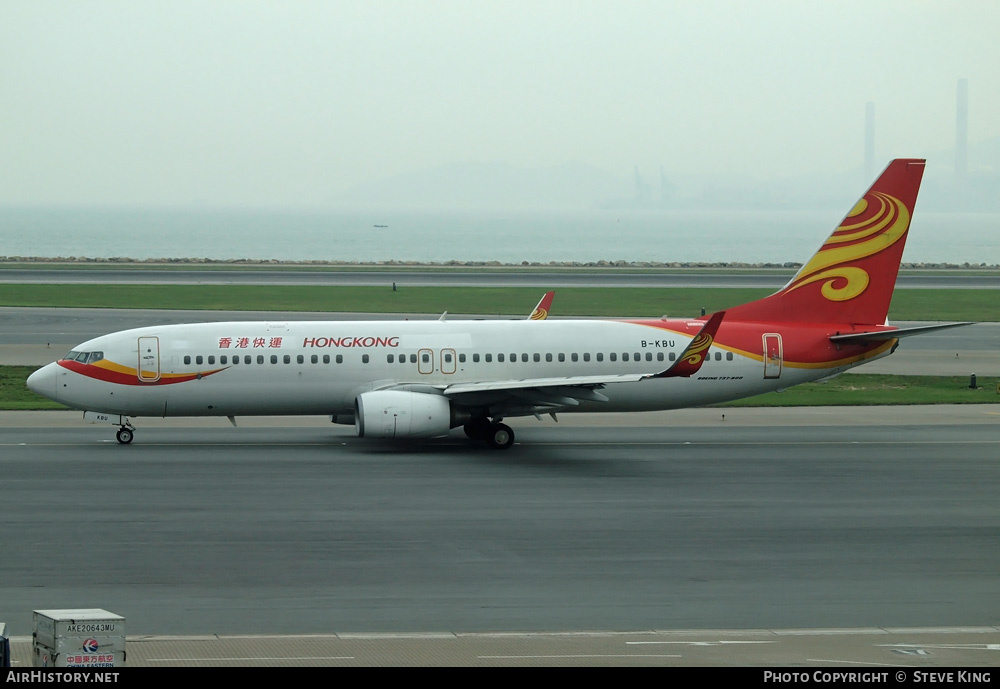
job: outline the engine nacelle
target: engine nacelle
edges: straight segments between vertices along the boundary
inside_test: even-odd
[[[451,404],[444,396],[410,391],[385,390],[361,393],[355,400],[355,424],[358,437],[379,438],[429,438],[445,436],[453,426]]]

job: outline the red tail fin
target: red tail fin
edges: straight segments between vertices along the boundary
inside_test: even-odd
[[[925,163],[924,159],[897,159],[892,161],[817,252],[782,290],[764,299],[728,309],[728,320],[785,322],[789,321],[864,324],[883,324],[886,319]]]

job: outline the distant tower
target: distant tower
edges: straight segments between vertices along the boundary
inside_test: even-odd
[[[875,103],[870,101],[866,103],[865,145],[865,180],[870,181],[874,178],[875,168]]]
[[[660,202],[668,202],[673,197],[674,191],[673,186],[668,179],[663,166],[661,164],[660,169]]]
[[[955,174],[958,179],[965,179],[967,172],[968,115],[968,82],[965,78],[958,80],[956,108],[956,133]]]
[[[648,200],[650,193],[650,187],[641,177],[638,166],[636,164],[634,173],[635,177],[636,193],[636,197],[637,201],[644,202]]]

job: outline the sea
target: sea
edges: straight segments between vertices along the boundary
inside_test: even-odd
[[[108,260],[113,259],[373,263],[414,263],[587,264],[603,262],[660,263],[798,264],[809,258],[841,220],[840,214],[816,211],[719,211],[713,210],[605,209],[560,211],[314,211],[100,208],[42,208],[0,207],[0,258],[23,257]],[[917,213],[912,222],[903,261],[917,264],[1000,265],[1000,213]]]

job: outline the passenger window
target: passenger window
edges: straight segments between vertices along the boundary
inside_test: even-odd
[[[540,360],[541,358],[539,353],[534,353],[533,356],[533,361],[536,362],[540,362]]]
[[[231,362],[235,365],[238,365],[240,360],[238,356],[234,356],[233,358],[233,362]],[[225,359],[225,357],[222,358]],[[222,362],[225,363],[225,361]]]
[[[451,353],[450,352],[446,352],[445,354],[444,352],[444,361],[449,364],[452,363],[453,358]]]
[[[388,354],[387,357],[387,363],[391,364],[395,362],[393,354]]]
[[[613,362],[617,361],[617,354],[613,352],[609,354],[609,360]]]
[[[571,359],[573,362],[577,362],[579,359],[578,354],[576,353],[572,353],[571,355]]]
[[[276,364],[278,363],[278,359],[277,355],[270,355],[270,363],[272,364]]]
[[[486,355],[485,353],[485,362],[489,363],[493,361],[492,355],[491,353],[487,353]]]
[[[647,362],[651,362],[653,359],[652,354],[651,352],[647,352],[645,356],[645,358]]]
[[[261,365],[262,364],[264,363],[264,355],[257,355],[257,364]]]
[[[183,363],[186,365],[190,365],[191,363],[191,359],[190,355],[185,355],[183,359]],[[86,360],[84,358],[84,364]]]
[[[715,359],[716,361],[720,361],[722,359],[721,352],[715,352]]]
[[[291,356],[287,354],[283,355],[283,363],[286,364],[290,364],[291,362]]]
[[[318,362],[318,355],[314,354],[312,354],[310,358],[311,363],[313,364],[317,364]]]
[[[634,355],[634,361],[641,361],[641,353],[637,352],[635,352]]]
[[[472,362],[476,363],[480,362],[480,354],[478,353],[474,353],[472,357]]]
[[[505,362],[505,356],[502,352],[497,355],[497,361],[501,363]]]
[[[364,354],[362,357],[362,363],[366,364],[369,363],[370,358],[368,354]]]
[[[214,365],[215,363],[215,356],[213,355],[209,355],[207,359],[209,365]]]
[[[511,363],[515,363],[517,361],[517,357],[516,353],[511,353],[510,357],[510,361]]]
[[[625,362],[629,361],[630,359],[629,355],[627,352],[622,354],[622,361]]]
[[[669,361],[673,361],[676,359],[676,355],[674,352],[670,352],[668,356]]]
[[[466,361],[466,354],[462,353],[460,354],[459,355],[459,362],[461,363],[465,363]]]
[[[296,359],[298,364],[303,364],[304,362],[304,355],[299,354]]]
[[[601,362],[603,362],[604,358],[604,357],[603,353],[597,353],[596,356],[596,361]]]
[[[664,353],[662,352],[657,352],[657,361],[662,362],[664,361]]]
[[[224,365],[228,363],[228,356],[226,355],[221,355],[220,358],[220,363]]]
[[[417,361],[417,359],[416,354],[410,354],[410,363],[416,363]]]
[[[429,363],[430,361],[430,355],[426,353],[422,353],[424,354],[421,354],[421,359],[422,363]]]
[[[552,353],[546,353],[545,358],[546,362],[551,362],[553,361],[553,357]]]
[[[560,362],[564,362],[565,360],[565,354],[563,353],[558,353],[558,361]]]
[[[726,355],[726,360],[728,361],[732,361],[734,358],[734,356],[732,352],[727,352]]]
[[[326,354],[324,355],[323,356],[323,362],[324,364],[328,364],[331,362],[330,355]]]
[[[197,365],[199,365],[203,364],[203,356],[201,355],[197,355],[195,361]]]
[[[342,364],[343,362],[343,355],[337,354],[335,360],[337,364]]]
[[[590,353],[585,353],[584,352],[583,357],[584,362],[589,362],[591,357]]]
[[[521,361],[526,363],[529,359],[529,357],[527,353],[522,353],[521,356]]]

